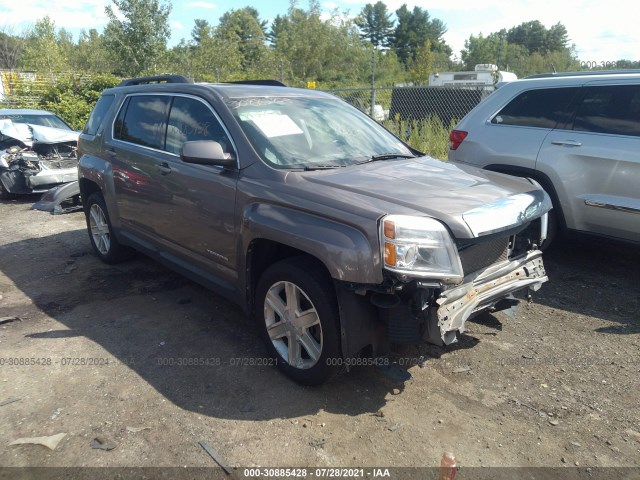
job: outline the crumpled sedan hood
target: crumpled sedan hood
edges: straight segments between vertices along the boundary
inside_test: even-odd
[[[307,181],[348,192],[346,196],[351,198],[347,201],[358,202],[357,197],[367,197],[367,204],[380,208],[380,214],[424,214],[443,221],[457,238],[477,237],[516,227],[542,215],[551,208],[550,199],[544,191],[525,180],[467,166],[444,162],[428,157],[375,162],[305,175]]]
[[[26,146],[31,147],[35,143],[49,144],[73,142],[77,142],[79,133],[75,131],[44,126],[40,125],[23,123],[15,123],[9,119],[2,119],[0,122],[0,134],[13,138],[21,142]]]

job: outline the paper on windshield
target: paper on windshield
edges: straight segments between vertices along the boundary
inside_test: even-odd
[[[268,138],[272,138],[281,136],[303,134],[303,132],[288,115],[280,114],[264,114],[257,116],[252,116],[251,119],[264,135]]]

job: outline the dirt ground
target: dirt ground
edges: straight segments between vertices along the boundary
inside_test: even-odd
[[[640,316],[640,248],[601,240],[564,240],[545,256],[550,280],[532,299],[509,311],[475,318],[459,345],[444,349],[423,345],[394,353],[392,367],[359,367],[318,388],[298,387],[272,367],[260,364],[266,353],[252,325],[238,307],[143,256],[117,266],[105,266],[92,254],[82,212],[56,216],[30,209],[33,198],[0,203],[0,317],[16,316],[21,320],[0,324],[0,466],[209,467],[216,464],[197,442],[205,440],[230,467],[291,467],[438,466],[444,450],[453,452],[462,468],[479,466],[640,467]],[[38,445],[7,445],[18,438],[55,435],[67,433],[54,451]],[[90,446],[96,437],[116,448],[107,451]]]

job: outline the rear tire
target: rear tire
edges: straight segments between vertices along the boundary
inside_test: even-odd
[[[114,235],[104,199],[101,193],[95,192],[88,197],[85,207],[85,214],[89,236],[93,248],[98,257],[104,262],[108,264],[113,264],[122,262],[132,257],[135,250],[120,244]]]
[[[335,291],[329,275],[313,261],[303,257],[296,257],[272,264],[264,273],[260,279],[256,290],[255,317],[266,347],[269,353],[276,361],[278,366],[284,373],[297,382],[306,385],[317,385],[325,382],[340,370],[341,359],[339,313]]]

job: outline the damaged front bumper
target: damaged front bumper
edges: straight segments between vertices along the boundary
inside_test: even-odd
[[[24,194],[43,193],[54,187],[78,180],[77,171],[77,139],[78,133],[70,130],[41,126],[43,125],[15,123],[10,120],[5,119],[0,121],[0,136],[3,148],[0,152],[0,185],[7,194]]]
[[[437,308],[431,321],[436,322],[440,341],[446,345],[456,341],[457,333],[465,331],[465,323],[471,316],[482,311],[490,309],[499,302],[515,292],[527,288],[536,292],[544,282],[548,281],[542,259],[542,252],[537,249],[526,254],[499,264],[492,265],[485,269],[465,277],[462,284],[443,291],[436,300]],[[434,341],[433,323],[429,331],[429,341]]]

